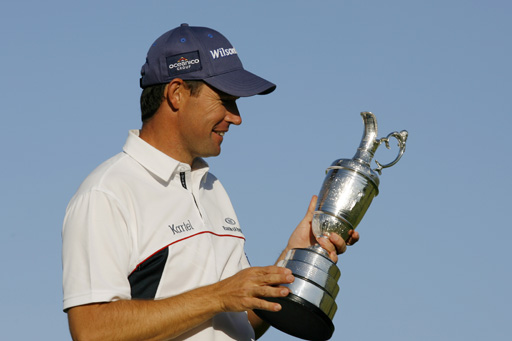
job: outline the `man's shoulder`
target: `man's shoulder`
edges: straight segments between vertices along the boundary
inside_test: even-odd
[[[111,185],[122,178],[122,174],[126,173],[129,168],[129,164],[131,161],[125,152],[120,152],[102,163],[93,170],[84,180],[78,189],[77,194],[89,192],[94,189],[101,190],[108,190]]]

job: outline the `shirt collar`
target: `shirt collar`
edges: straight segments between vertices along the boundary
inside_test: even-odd
[[[130,130],[125,144],[123,148],[124,152],[134,159],[146,169],[160,178],[165,181],[169,181],[169,180],[175,172],[182,172],[191,171],[190,165],[178,161],[170,157],[149,144],[139,137],[139,130]],[[197,159],[194,162],[192,171],[205,174],[209,168],[207,163],[202,159]]]

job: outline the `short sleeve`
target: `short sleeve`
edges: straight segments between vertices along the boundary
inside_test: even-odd
[[[126,213],[118,200],[110,193],[95,189],[76,195],[69,203],[64,221],[62,234],[63,242],[63,275],[64,311],[74,306],[92,303],[107,302],[120,299],[130,299],[130,287],[128,279],[130,258],[132,245]]]
[[[251,267],[251,266],[246,253],[244,253],[244,255],[242,257],[240,262],[241,264],[242,269],[245,269]]]

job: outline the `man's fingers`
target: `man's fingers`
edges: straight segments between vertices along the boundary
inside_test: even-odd
[[[269,301],[264,298],[255,298],[256,301],[252,304],[253,308],[251,309],[258,309],[263,310],[274,311],[276,312],[281,310],[281,305],[278,303]]]
[[[272,266],[265,267],[258,267],[248,268],[255,272],[251,275],[253,275],[255,280],[260,284],[267,285],[273,285],[280,284],[289,283],[293,282],[293,277],[292,273],[290,269],[284,267]]]
[[[266,267],[255,267],[247,269],[239,273],[240,277],[238,281],[240,286],[244,283],[247,290],[250,296],[261,297],[261,296],[274,297],[284,296],[288,295],[288,289],[285,287],[281,287],[278,285],[292,283],[295,279],[290,269],[282,267],[272,266]]]
[[[251,296],[249,305],[255,309],[259,309],[273,311],[279,311],[282,307],[277,303],[265,300],[266,297],[285,297],[291,292],[287,287],[279,286],[279,284],[285,284],[292,283],[294,280],[291,270],[283,267],[271,266],[267,267],[261,267],[251,268],[247,269],[253,274],[249,274],[249,279],[252,283],[252,288],[249,295]]]
[[[268,274],[260,277],[258,285],[273,286],[273,285],[286,284],[292,283],[294,281],[294,277],[291,273],[291,270],[284,268],[285,269],[289,271],[289,273],[283,274]]]
[[[333,237],[329,236],[329,238],[323,237],[318,238],[317,240],[320,245],[323,248],[329,253],[329,256],[332,261],[336,263],[338,259],[338,254],[344,252],[344,250],[339,251],[338,248],[342,248],[344,247],[346,248],[345,244],[342,238],[338,236],[341,240],[342,244],[342,246],[335,246],[335,245],[330,239]],[[330,234],[333,235],[335,234]]]
[[[349,237],[347,241],[346,242],[347,245],[352,245],[359,241],[359,239],[360,237],[358,232],[354,230],[350,230],[349,233]]]
[[[261,286],[263,287],[258,287],[255,291],[254,296],[257,297],[286,297],[290,292],[290,291],[287,287],[279,286]]]
[[[333,245],[334,246],[337,253],[337,254],[341,254],[345,252],[347,248],[347,244],[345,242],[342,237],[335,233],[331,233],[329,237],[329,240]]]

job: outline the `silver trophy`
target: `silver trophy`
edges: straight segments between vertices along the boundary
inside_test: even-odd
[[[317,237],[325,237],[334,232],[348,240],[348,231],[355,229],[365,214],[374,197],[378,195],[379,177],[382,169],[390,167],[397,163],[403,155],[408,134],[406,130],[391,133],[385,138],[377,139],[377,118],[370,112],[361,112],[365,129],[359,148],[352,159],[340,159],[333,162],[326,172],[326,176],[319,194],[317,204],[312,223],[313,234]],[[279,265],[291,269],[295,279],[294,283],[283,285],[290,289],[290,294],[283,298],[266,298],[267,300],[280,303],[283,308],[278,312],[256,310],[257,315],[278,329],[288,334],[307,340],[329,340],[335,330],[332,320],[337,309],[335,301],[339,288],[337,282],[340,276],[340,270],[330,259],[327,252],[318,244],[308,248],[290,250],[283,261]],[[384,142],[388,149],[391,136],[398,141],[399,153],[395,160],[384,165],[375,160],[377,167],[371,170],[370,163],[379,145]]]

